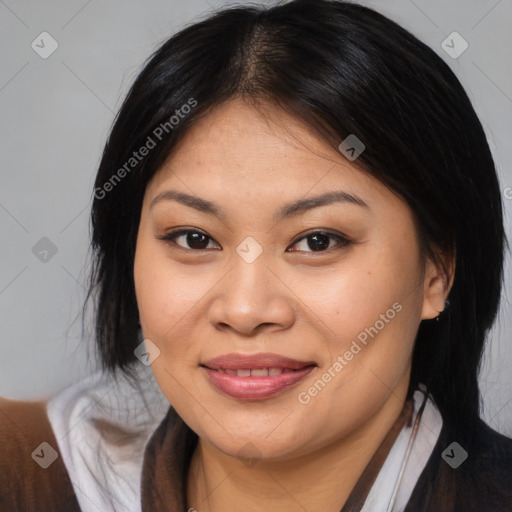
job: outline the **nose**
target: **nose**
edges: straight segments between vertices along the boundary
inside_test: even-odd
[[[235,332],[239,335],[249,336],[264,331],[272,332],[289,328],[294,323],[295,313],[293,306],[293,294],[271,268],[267,259],[262,257],[251,263],[247,262],[235,255],[233,266],[215,289],[216,293],[210,304],[208,314],[209,322],[218,330]]]

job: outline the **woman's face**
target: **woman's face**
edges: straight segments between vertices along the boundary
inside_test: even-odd
[[[136,292],[142,328],[151,355],[154,345],[161,351],[151,365],[159,386],[177,412],[200,437],[229,456],[251,450],[263,458],[286,459],[324,447],[363,429],[380,411],[401,409],[408,385],[412,347],[420,320],[436,317],[444,302],[441,279],[430,262],[422,264],[411,212],[405,202],[316,137],[306,126],[283,113],[273,111],[272,122],[238,99],[225,104],[195,124],[147,187],[140,219],[134,269]],[[173,230],[187,232],[162,240]]]

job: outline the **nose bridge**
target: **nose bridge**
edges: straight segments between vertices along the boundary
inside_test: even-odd
[[[246,253],[239,254],[239,248],[244,246],[237,247],[237,254],[233,256],[232,269],[230,273],[227,295],[241,305],[245,304],[245,307],[261,307],[272,299],[272,295],[276,292],[275,286],[270,281],[274,274],[268,269],[269,261],[268,254],[261,253],[255,257],[254,249],[250,248]]]
[[[254,250],[249,241],[249,247],[241,244],[233,257],[231,269],[226,276],[217,296],[211,306],[210,315],[210,322],[220,324],[226,324],[238,331],[248,333],[255,329],[261,324],[272,324],[287,325],[293,320],[293,311],[286,293],[286,287],[281,284],[270,268],[270,262],[267,254],[262,251],[256,256]],[[238,255],[238,249],[246,249]],[[247,257],[248,253],[252,257]]]

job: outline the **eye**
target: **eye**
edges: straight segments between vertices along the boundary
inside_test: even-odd
[[[213,239],[204,233],[199,231],[180,229],[166,234],[166,235],[156,238],[177,246],[186,250],[206,250],[209,242],[213,240]],[[188,246],[181,244],[188,244]]]
[[[295,242],[292,246],[302,244],[303,248],[298,250],[300,252],[326,252],[333,247],[330,242],[334,240],[339,246],[334,245],[335,248],[343,248],[351,243],[346,237],[341,235],[323,231],[314,231],[307,234]],[[297,250],[288,251],[288,249],[287,252],[297,252]],[[307,251],[308,247],[311,251]]]
[[[306,234],[293,243],[291,247],[302,244],[302,248],[294,250],[287,249],[287,252],[326,252],[333,248],[339,248],[347,246],[352,243],[345,236],[324,231],[317,230]],[[200,231],[194,230],[181,229],[167,233],[163,236],[157,238],[186,250],[200,251],[209,249],[208,245],[213,239],[208,235]]]

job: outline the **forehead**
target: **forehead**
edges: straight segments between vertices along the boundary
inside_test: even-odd
[[[235,99],[218,106],[196,122],[186,133],[148,185],[146,195],[149,202],[167,188],[171,187],[189,194],[226,200],[241,201],[258,199],[260,204],[319,194],[335,189],[359,195],[376,204],[387,204],[391,201],[402,201],[393,192],[334,149],[306,124],[280,109],[267,105],[259,109],[239,99]]]

